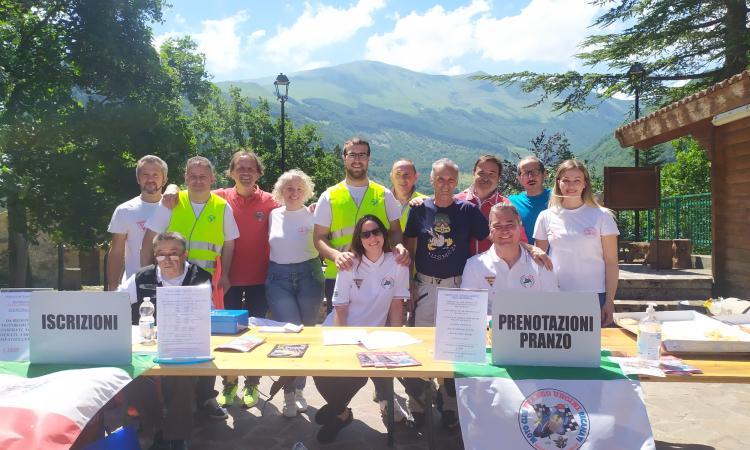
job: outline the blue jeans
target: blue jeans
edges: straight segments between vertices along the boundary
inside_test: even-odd
[[[267,302],[274,320],[309,326],[314,326],[317,321],[324,289],[324,279],[319,258],[314,258],[304,262],[289,264],[278,264],[270,261],[265,284]],[[285,392],[301,389],[305,386],[306,377],[298,377],[294,385],[284,387]]]

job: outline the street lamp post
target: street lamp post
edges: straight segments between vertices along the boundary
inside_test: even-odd
[[[285,103],[288,98],[288,91],[290,82],[287,76],[282,73],[280,73],[274,82],[275,90],[276,95],[281,104],[281,173],[285,173],[285,111],[284,109]]]
[[[628,76],[633,84],[635,97],[634,112],[634,121],[639,120],[639,104],[640,84],[645,75],[645,69],[641,63],[635,62],[637,63],[632,64],[627,73]],[[638,210],[636,210],[634,216],[634,232],[636,241],[640,241],[641,236],[640,223],[640,215]],[[639,149],[634,146],[634,166],[639,167]]]

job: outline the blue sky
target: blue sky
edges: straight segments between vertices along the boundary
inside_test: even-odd
[[[250,79],[340,64],[365,59],[379,61],[426,73],[456,75],[478,71],[497,73],[522,70],[557,71],[582,68],[574,56],[583,38],[597,30],[587,28],[601,11],[584,0],[443,0],[438,2],[421,0],[338,0],[273,2],[254,0],[171,0],[172,7],[164,11],[164,23],[154,24],[155,46],[169,37],[191,35],[206,56],[208,69],[216,81]]]

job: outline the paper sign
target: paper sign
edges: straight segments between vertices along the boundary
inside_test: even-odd
[[[28,361],[29,357],[29,304],[32,290],[20,290],[6,291],[4,290],[0,292],[0,360],[5,361]]]
[[[601,338],[600,311],[597,294],[591,293],[557,292],[552,293],[508,291],[497,291],[492,301],[492,349],[493,363],[499,365],[565,366],[574,367],[599,367]]]
[[[131,331],[131,308],[128,294],[124,292],[42,291],[32,292],[29,318],[30,322],[30,362],[35,363],[118,365],[130,364],[132,360]]]
[[[162,361],[176,360],[203,359],[209,358],[211,354],[210,338],[211,334],[211,321],[210,317],[211,299],[211,287],[207,284],[196,286],[157,287],[157,298],[158,358]]]
[[[468,362],[485,363],[488,292],[483,290],[437,288],[437,300],[435,353],[435,359],[457,362]]]

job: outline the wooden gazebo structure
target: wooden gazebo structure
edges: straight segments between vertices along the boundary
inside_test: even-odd
[[[699,141],[711,161],[712,227],[712,269],[716,294],[750,299],[750,71],[745,71],[730,78],[645,116],[616,130],[615,135],[621,146],[645,149],[664,142],[690,135]]]

